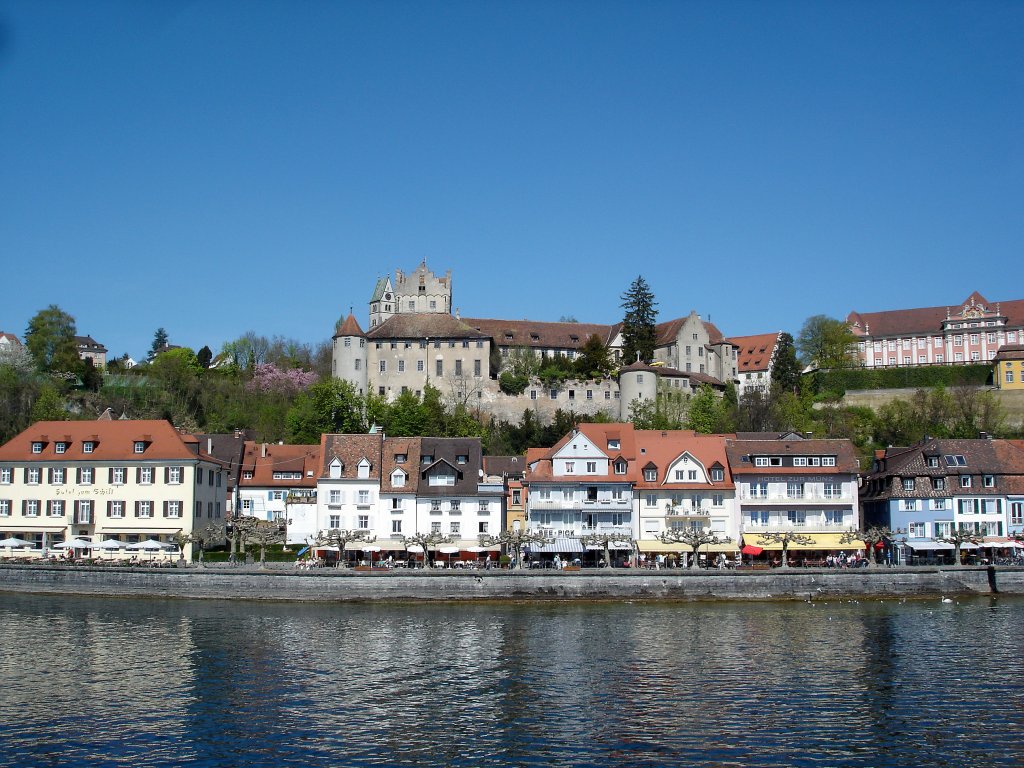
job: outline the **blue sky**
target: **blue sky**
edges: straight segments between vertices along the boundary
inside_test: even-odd
[[[808,315],[954,304],[976,289],[993,301],[1023,298],[1024,172],[1024,4],[1017,2],[264,2],[0,1],[0,260],[4,268],[0,329],[21,335],[34,312],[56,302],[114,354],[144,355],[158,326],[166,328],[173,343],[214,349],[249,330],[316,343],[352,305],[363,325],[375,277],[419,264],[453,272],[454,302],[464,316],[612,322],[621,319],[620,296],[639,273],[653,286],[663,320],[697,310],[729,335],[798,329]]]

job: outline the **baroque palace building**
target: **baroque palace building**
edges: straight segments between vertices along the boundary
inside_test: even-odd
[[[593,415],[603,411],[615,418],[625,418],[636,393],[632,388],[628,400],[620,391],[620,381],[614,377],[596,381],[571,381],[555,387],[544,387],[535,381],[520,395],[506,395],[499,390],[495,363],[522,349],[534,354],[575,358],[592,335],[600,338],[615,359],[622,360],[621,324],[599,324],[462,317],[458,309],[452,312],[452,273],[437,277],[423,261],[413,272],[378,279],[369,303],[369,327],[365,332],[351,312],[337,324],[333,338],[332,375],[350,382],[359,393],[373,393],[393,400],[405,390],[420,395],[427,384],[437,387],[449,400],[505,418],[518,418],[527,407],[549,417],[557,408]],[[688,392],[706,383],[719,390],[736,381],[740,346],[724,336],[716,326],[692,312],[687,316],[658,324],[655,358],[648,374],[639,376],[640,397],[654,397],[660,385]]]
[[[976,290],[957,306],[917,308],[867,313],[851,312],[846,320],[858,340],[858,354],[864,367],[885,367],[982,363],[986,364],[994,360],[1001,346],[1024,343],[1024,300],[991,303]]]

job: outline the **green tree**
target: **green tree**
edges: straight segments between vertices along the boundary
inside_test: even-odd
[[[823,315],[815,315],[806,320],[796,341],[796,345],[802,364],[827,369],[853,367],[856,363],[856,351],[857,338],[845,322]]]
[[[150,352],[150,360],[167,347],[169,340],[168,334],[164,328],[160,326],[155,333]]]
[[[46,382],[41,387],[31,409],[31,422],[64,420],[68,418],[68,413],[65,406],[65,401],[57,389],[52,383]]]
[[[703,383],[689,401],[686,416],[685,427],[702,434],[710,434],[718,431],[723,421],[723,405],[721,400],[710,386]]]
[[[796,392],[800,385],[801,367],[797,359],[794,340],[791,334],[784,332],[780,334],[774,363],[772,369],[771,379],[774,388],[781,391]]]
[[[84,361],[82,376],[83,387],[88,391],[95,392],[99,391],[103,381],[103,375],[101,371],[97,370],[92,359],[90,358]]]
[[[367,428],[364,416],[364,402],[349,382],[337,379],[329,379],[317,383],[299,395],[287,413],[287,430],[289,443],[298,444],[318,444],[323,433],[363,433]]]
[[[622,351],[624,365],[629,365],[638,359],[643,362],[649,362],[653,359],[656,340],[656,330],[657,306],[653,293],[642,276],[638,276],[623,295],[621,307],[625,310],[622,327],[623,346]]]
[[[212,361],[212,351],[209,347],[204,345],[197,353],[197,360],[200,366],[204,369],[208,369]]]
[[[612,368],[611,358],[607,347],[597,334],[592,334],[583,345],[574,365],[577,376],[585,379],[589,378],[594,379],[601,378],[609,374]]]
[[[38,312],[30,321],[25,333],[25,344],[40,370],[46,372],[72,372],[77,374],[82,368],[75,339],[76,327],[74,318],[56,305],[51,305],[45,309]]]

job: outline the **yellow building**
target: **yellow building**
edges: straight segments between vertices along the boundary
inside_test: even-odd
[[[1009,390],[1018,389],[1024,389],[1024,344],[1002,345],[993,360],[994,364],[994,383],[996,388]]]

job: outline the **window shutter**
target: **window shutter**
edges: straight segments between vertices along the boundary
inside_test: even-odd
[[[136,471],[136,482],[137,484],[141,483],[142,468],[137,466]]]
[[[29,468],[26,467],[24,470],[24,482],[27,484],[29,481]]]
[[[165,466],[164,471],[164,483],[167,484],[169,483],[170,473],[170,468],[169,466]]]
[[[48,483],[52,485],[53,483],[53,473],[54,471],[52,467],[48,469]]]
[[[273,491],[268,491],[268,500],[273,500]]]
[[[27,513],[27,507],[28,501],[24,499],[22,501],[22,514],[24,517]]]
[[[137,519],[140,515],[140,510],[141,502],[137,500],[136,500],[134,504],[134,515]]]
[[[113,503],[110,499],[106,502],[107,516],[109,517],[111,516]]]
[[[80,500],[75,500],[73,504],[73,518],[72,522],[77,523],[79,519],[80,505]]]
[[[82,468],[80,467],[76,469],[76,481],[79,485],[80,484],[82,483]]]
[[[168,512],[169,506],[169,502],[165,500],[164,502],[163,500],[163,517],[167,518],[169,516]]]
[[[46,503],[46,513],[48,517],[52,512],[52,500],[47,500]]]

